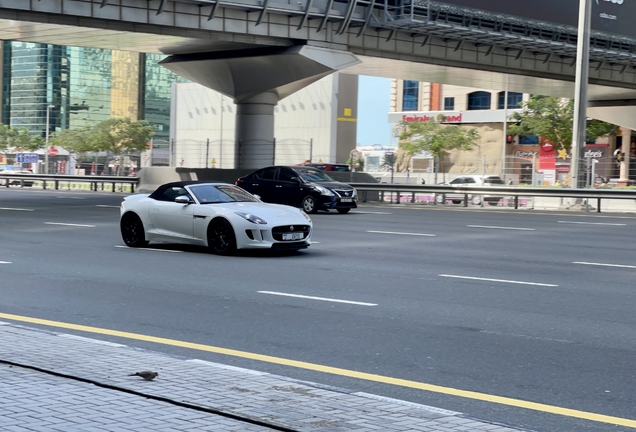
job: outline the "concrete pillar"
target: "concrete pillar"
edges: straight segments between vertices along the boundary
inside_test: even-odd
[[[620,163],[620,170],[619,185],[627,185],[629,182],[629,165],[630,155],[631,133],[631,129],[623,127],[621,127],[622,147],[622,151],[625,156],[624,160]]]
[[[265,92],[237,102],[236,130],[236,137],[239,147],[237,168],[260,168],[274,163],[275,150],[274,145],[274,109],[279,99],[275,92]]]

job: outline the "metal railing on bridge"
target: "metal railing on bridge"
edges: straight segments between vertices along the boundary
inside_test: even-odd
[[[123,185],[129,185],[131,194],[135,192],[135,188],[139,183],[139,178],[135,177],[121,176],[86,176],[50,174],[8,174],[0,173],[0,184],[9,187],[12,185],[28,186],[41,182],[43,189],[47,189],[50,182],[55,190],[60,189],[60,185],[64,183],[85,183],[90,185],[90,190],[95,191],[104,190],[106,184],[110,185],[113,193],[117,190],[117,185],[120,185],[120,190],[123,191]]]
[[[462,197],[456,201],[462,201],[464,206],[468,206],[471,196],[479,196],[483,195],[507,197],[511,197],[515,209],[519,208],[519,197],[553,197],[558,198],[593,199],[597,200],[596,212],[601,212],[601,200],[606,199],[629,199],[636,200],[636,190],[632,189],[578,188],[525,187],[507,186],[487,186],[477,187],[441,185],[416,185],[381,183],[363,183],[347,182],[359,192],[378,192],[381,198],[387,193],[396,194],[396,202],[401,203],[401,196],[410,195],[413,203],[416,194],[431,194],[435,197],[451,195]],[[363,201],[365,200],[365,194],[360,194]],[[432,204],[438,204],[438,200],[434,199]],[[483,199],[478,201],[483,204]]]

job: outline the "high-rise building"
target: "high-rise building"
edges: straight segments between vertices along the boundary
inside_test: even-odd
[[[162,55],[99,49],[7,41],[2,43],[2,123],[46,136],[47,118],[47,106],[49,116],[48,125],[50,134],[60,130],[91,126],[112,117],[123,118],[128,117],[134,120],[144,119],[157,128],[153,141],[154,147],[169,149],[170,101],[172,83],[185,80],[157,64]]]

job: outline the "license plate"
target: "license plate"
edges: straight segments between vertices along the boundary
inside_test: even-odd
[[[340,201],[343,202],[352,202],[353,200],[353,198],[341,198]]]
[[[303,233],[301,232],[297,232],[299,233],[285,233],[282,235],[282,239],[285,240],[302,240],[303,238]]]

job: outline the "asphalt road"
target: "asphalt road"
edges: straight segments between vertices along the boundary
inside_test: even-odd
[[[591,413],[636,420],[636,374],[634,366],[636,339],[636,215],[627,214],[590,214],[498,209],[486,210],[425,206],[411,207],[365,205],[345,216],[332,212],[313,215],[315,245],[296,254],[243,253],[228,257],[214,256],[199,248],[153,244],[147,249],[124,248],[118,229],[120,194],[12,189],[0,189],[0,312],[179,340],[440,386],[453,391],[431,391],[406,387],[395,381],[379,382],[299,367],[136,340],[124,340],[129,345],[234,365],[459,411],[483,419],[544,432],[619,431],[634,429],[591,420]],[[491,396],[502,396],[520,402],[514,406],[493,402]],[[123,342],[115,336],[79,333],[85,336]],[[543,403],[559,412],[530,407],[527,402]],[[588,419],[574,418],[564,408],[582,411]],[[476,391],[476,398],[460,396],[454,390]]]

